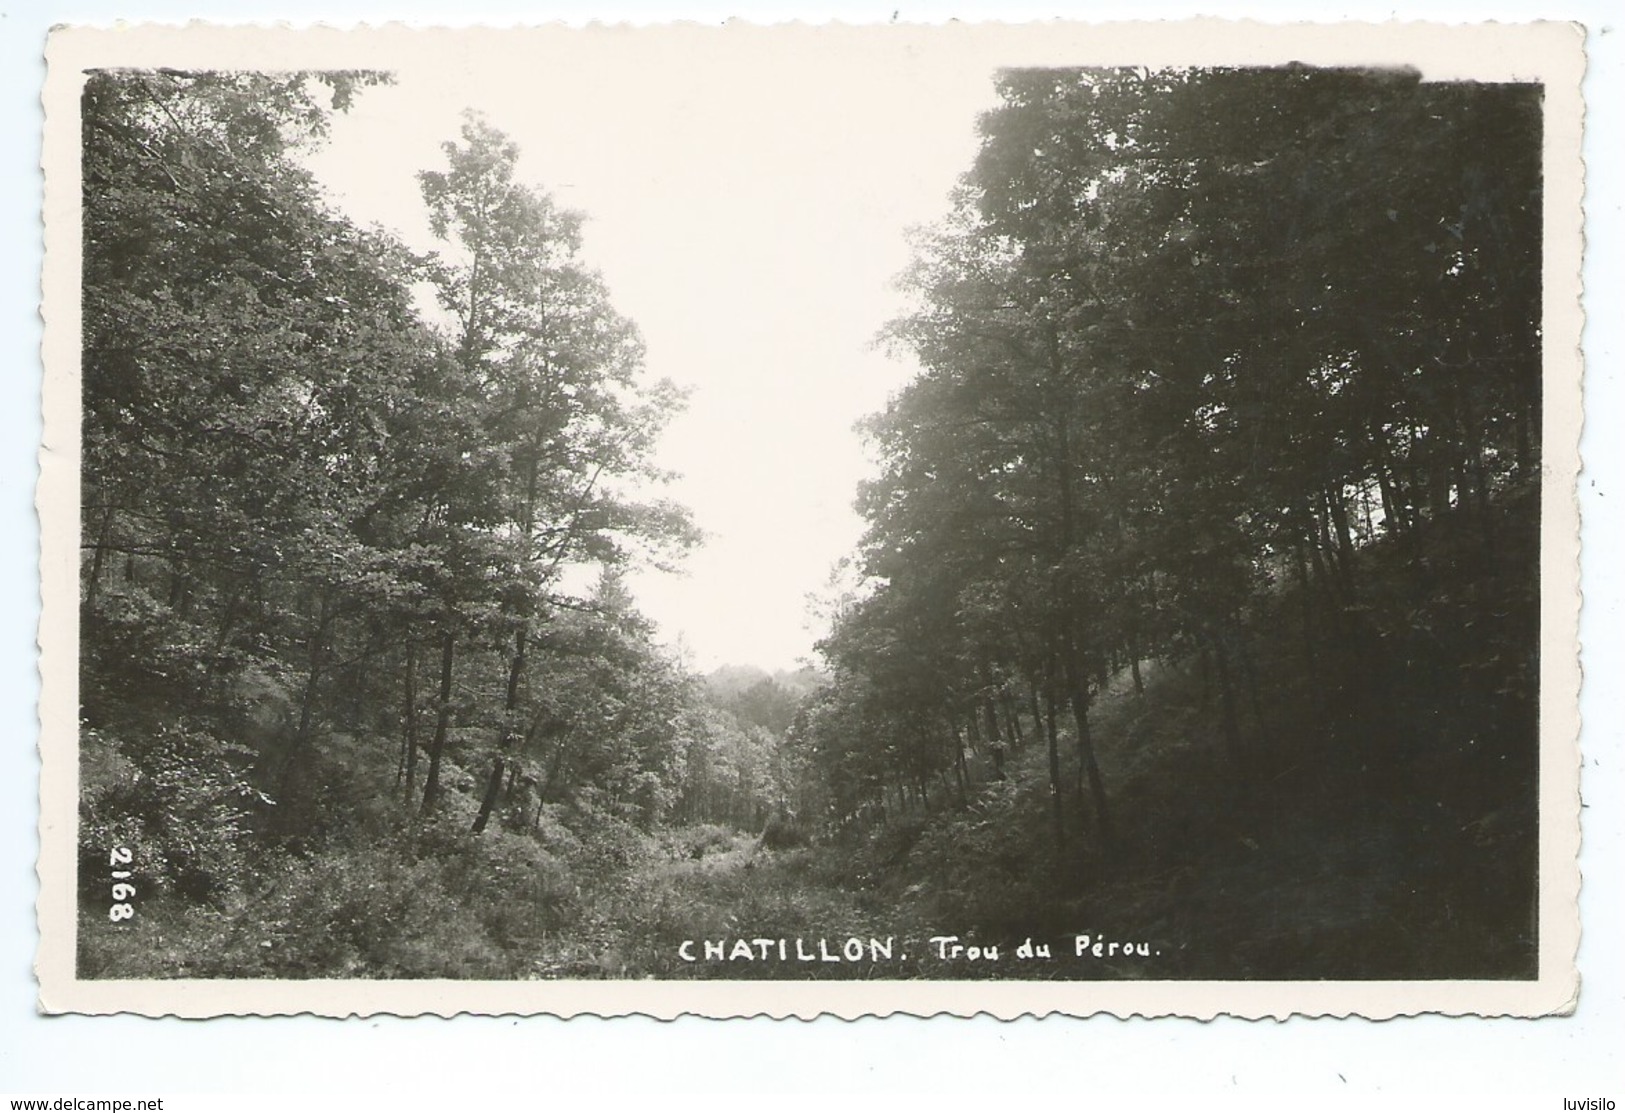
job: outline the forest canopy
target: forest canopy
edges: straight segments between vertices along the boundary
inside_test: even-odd
[[[424,254],[335,213],[299,157],[380,73],[93,72],[83,92],[83,215],[80,965],[84,976],[810,976],[686,966],[678,945],[749,922],[765,936],[929,934],[944,924],[1009,945],[1109,910],[1161,957],[1160,973],[1103,965],[1082,976],[1527,977],[1533,970],[1541,360],[1541,88],[1423,81],[1416,72],[1273,69],[1008,70],[944,220],[916,232],[903,311],[880,340],[919,373],[863,426],[879,466],[857,495],[868,531],[826,613],[822,670],[693,672],[658,644],[623,575],[638,562],[676,562],[701,536],[686,510],[662,496],[657,440],[683,393],[646,371],[641,337],[582,255],[584,217],[525,180],[518,146],[476,114],[417,181],[438,249]],[[818,969],[817,976],[995,976],[918,948],[912,966]],[[137,900],[106,902],[108,854],[134,847]],[[1198,930],[1225,943],[1199,955],[1181,942]]]
[[[507,873],[541,886],[557,854],[582,853],[558,815],[609,840],[636,840],[669,820],[756,822],[778,791],[757,730],[706,697],[699,681],[658,648],[620,578],[631,560],[675,558],[698,536],[684,509],[660,499],[654,440],[682,400],[673,385],[645,374],[640,337],[580,255],[582,217],[517,178],[518,148],[477,116],[444,146],[445,164],[420,175],[425,207],[445,250],[423,257],[332,212],[298,156],[376,75],[161,72],[94,73],[84,91],[83,769],[82,876],[104,873],[108,846],[140,847],[145,894],[241,914],[249,899],[344,903],[332,888],[389,878],[424,889],[427,903],[497,909]],[[446,928],[463,938],[434,959],[392,953],[387,962],[511,973],[506,924]],[[360,959],[309,922],[298,940],[237,968],[319,972]],[[494,849],[458,842],[429,854],[422,840],[459,831],[497,836]],[[567,570],[600,567],[593,590],[572,592]],[[430,283],[443,311],[425,318],[412,291]]]

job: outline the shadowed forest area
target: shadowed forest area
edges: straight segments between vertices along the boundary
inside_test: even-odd
[[[523,181],[518,147],[476,115],[417,181],[439,251],[423,255],[334,211],[301,160],[382,73],[94,72],[83,94],[83,331],[79,975],[94,978],[1533,978],[1537,972],[1541,402],[1541,92],[1538,86],[1422,82],[1416,73],[1285,69],[1009,70],[945,219],[916,233],[903,311],[880,339],[918,374],[863,426],[878,467],[856,496],[868,531],[820,598],[819,665],[775,673],[741,665],[698,675],[658,642],[623,577],[636,564],[679,564],[705,526],[661,494],[658,437],[684,394],[646,371],[641,338],[580,254],[583,217]]]

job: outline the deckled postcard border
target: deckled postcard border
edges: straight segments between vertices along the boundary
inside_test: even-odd
[[[906,26],[567,28],[458,30],[186,27],[59,28],[50,36],[45,94],[44,431],[37,498],[42,530],[40,878],[38,974],[42,1012],[209,1017],[246,1014],[401,1015],[501,1014],[798,1017],[909,1014],[1239,1017],[1452,1015],[1537,1016],[1572,1012],[1577,996],[1579,799],[1578,704],[1578,442],[1581,425],[1580,284],[1583,172],[1581,159],[1583,30],[1572,23],[1273,25],[1205,19],[1163,23]],[[486,52],[519,49],[526,35],[667,35],[681,48],[711,36],[886,36],[892,48],[952,51],[986,73],[1005,66],[1280,64],[1416,66],[1431,78],[1543,81],[1545,85],[1543,355],[1539,976],[1535,981],[1293,982],[993,982],[906,981],[838,982],[580,981],[576,982],[80,980],[75,976],[78,651],[80,230],[79,97],[84,69],[115,66],[211,69],[385,69],[450,48]]]

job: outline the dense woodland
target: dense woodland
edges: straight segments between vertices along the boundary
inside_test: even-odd
[[[80,970],[88,977],[1531,977],[1535,971],[1541,364],[1541,101],[1538,87],[1422,83],[1414,73],[1274,70],[1007,71],[945,220],[917,232],[905,311],[880,338],[919,373],[865,424],[878,469],[857,495],[868,533],[822,599],[821,667],[774,675],[744,666],[697,676],[660,646],[621,576],[634,562],[679,562],[704,527],[662,496],[656,444],[682,393],[646,372],[638,333],[581,257],[582,217],[525,182],[516,146],[474,115],[417,183],[440,250],[425,256],[335,213],[302,163],[331,120],[384,74],[93,73],[83,99],[84,258],[81,669]],[[685,962],[680,942],[738,937],[912,940],[886,963]],[[1087,932],[1146,943],[1149,957],[1017,964],[1014,946]],[[939,954],[922,941],[947,934],[1004,950],[994,962]],[[109,853],[132,850],[129,899],[109,902]]]

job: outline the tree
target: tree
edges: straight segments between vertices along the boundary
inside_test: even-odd
[[[949,713],[1022,675],[1032,683],[1031,718],[1048,739],[1057,839],[1064,833],[1056,705],[1070,704],[1078,786],[1104,840],[1110,832],[1106,790],[1091,738],[1090,704],[1115,663],[1137,667],[1145,653],[1197,653],[1218,678],[1220,731],[1235,770],[1237,799],[1261,772],[1264,727],[1253,656],[1241,631],[1280,577],[1295,566],[1305,610],[1305,646],[1329,642],[1343,657],[1337,684],[1371,665],[1358,567],[1361,547],[1458,518],[1489,540],[1488,498],[1527,479],[1537,401],[1537,99],[1530,88],[1424,84],[1414,74],[1316,70],[1296,66],[1272,70],[1020,70],[1000,75],[1001,105],[982,119],[983,145],[941,225],[920,235],[904,284],[915,303],[884,335],[921,365],[920,375],[868,424],[883,470],[859,495],[870,525],[862,562],[874,593],[831,634],[839,691],[934,701]],[[1240,725],[1243,677],[1260,737],[1249,743]],[[912,666],[942,682],[933,696],[901,680]],[[1331,637],[1315,628],[1318,597]]]
[[[323,703],[347,657],[359,612],[400,592],[376,520],[400,400],[434,359],[435,344],[410,307],[411,258],[384,237],[359,230],[327,211],[297,152],[325,134],[327,112],[341,109],[376,75],[191,73],[167,70],[92,74],[84,91],[83,580],[82,710],[87,724],[136,753],[160,736],[181,741],[236,770],[215,779],[241,782],[247,763],[258,795],[238,795],[231,805],[284,817],[299,811],[295,783],[308,761]]]
[[[509,554],[501,591],[503,619],[512,641],[503,706],[504,724],[474,829],[484,830],[497,799],[509,755],[519,740],[529,640],[564,567],[587,560],[612,565],[627,559],[634,544],[682,547],[694,538],[685,513],[670,503],[636,501],[632,485],[662,480],[650,457],[655,438],[681,398],[670,382],[645,383],[641,377],[643,349],[633,325],[613,310],[605,286],[580,258],[582,217],[515,179],[519,149],[500,133],[473,115],[464,124],[461,141],[444,144],[447,169],[423,172],[419,177],[435,234],[455,247],[460,258],[442,263],[436,275],[441,303],[455,321],[454,345],[463,374],[478,392],[483,439],[478,464],[498,509],[490,526]]]

